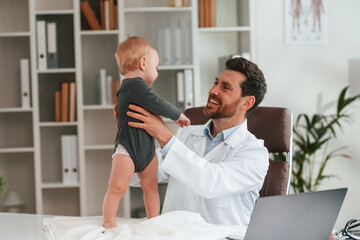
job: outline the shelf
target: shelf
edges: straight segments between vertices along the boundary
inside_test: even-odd
[[[80,35],[84,36],[101,35],[118,35],[119,33],[119,31],[117,30],[82,30],[80,33]]]
[[[16,151],[18,149],[23,149],[25,145],[25,147],[34,147],[33,136],[33,117],[31,113],[27,112],[15,112],[17,113],[9,112],[5,112],[0,114],[0,149],[4,149],[12,151]]]
[[[104,144],[102,145],[85,145],[84,148],[86,150],[113,150],[114,148],[114,144]]]
[[[112,110],[114,107],[114,105],[86,105],[82,107],[84,108],[82,109],[87,110]]]
[[[15,113],[20,112],[18,113],[22,112],[20,113],[25,112],[32,112],[33,110],[33,108],[27,108],[15,107],[13,108],[0,108],[0,113]]]
[[[54,183],[43,183],[41,184],[41,188],[46,189],[57,189],[72,188],[76,188],[80,187],[80,184],[79,183],[69,184],[65,184],[58,182],[60,183],[56,182],[52,182]]]
[[[68,9],[64,10],[39,10],[34,13],[37,15],[59,15],[74,14],[74,10]]]
[[[60,127],[73,126],[77,126],[78,124],[78,122],[40,122],[39,125],[41,127]]]
[[[251,28],[249,27],[214,27],[210,28],[199,28],[199,32],[204,32],[208,33],[215,32],[246,32],[251,31]]]
[[[63,170],[62,165],[61,136],[68,135],[78,135],[76,126],[60,126],[58,127],[40,128],[40,148],[42,160],[41,165],[41,182],[38,184],[45,183],[62,183],[62,172]],[[78,145],[78,143],[75,144]]]
[[[43,214],[48,215],[74,216],[80,216],[80,199],[79,195],[80,189],[79,187],[71,187],[67,188],[43,188],[42,191],[43,210]]]
[[[0,33],[0,37],[28,37],[30,36],[30,32],[2,32],[4,33]]]
[[[39,74],[56,73],[75,73],[76,71],[76,69],[74,68],[57,68],[55,69],[51,69],[41,70],[37,70],[38,75]]]
[[[34,152],[34,148],[32,147],[15,147],[11,148],[0,148],[0,153],[18,153],[23,152],[21,153],[26,152]]]
[[[141,13],[152,12],[189,12],[193,9],[190,7],[146,7],[142,8],[138,7],[140,8],[125,8],[124,11],[126,13],[138,13],[143,12]]]
[[[20,59],[29,59],[29,64],[31,61],[30,52],[30,37],[19,37],[0,37],[0,71],[1,75],[0,86],[0,109],[5,108],[12,108],[21,107],[22,105],[21,81],[20,68]],[[22,33],[22,31],[3,31],[2,32],[0,28],[1,34],[15,34]],[[2,11],[0,9],[0,23],[3,20],[1,15]],[[31,63],[29,67],[32,65]],[[30,95],[32,95],[32,91]]]
[[[195,67],[192,65],[160,65],[159,67],[158,65],[158,70],[179,70],[188,69],[192,69]]]

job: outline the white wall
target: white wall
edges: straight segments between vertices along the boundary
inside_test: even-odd
[[[255,18],[256,28],[256,61],[264,73],[268,84],[268,92],[262,105],[287,107],[293,112],[296,119],[298,113],[312,114],[316,112],[335,113],[334,99],[336,100],[342,88],[349,84],[348,59],[360,58],[360,0],[329,0],[329,41],[327,45],[315,46],[285,46],[284,41],[284,0],[256,0],[255,8],[256,14]],[[336,174],[339,178],[324,181],[320,189],[327,189],[345,186],[349,188],[346,198],[335,227],[339,229],[351,218],[360,217],[360,147],[360,112],[360,100],[352,107],[353,121],[351,125],[346,125],[343,132],[328,149],[332,149],[339,146],[348,145],[347,153],[353,156],[354,160],[340,159],[334,159],[329,164],[326,170],[326,174]],[[322,106],[329,105],[325,108],[319,106],[319,98]]]

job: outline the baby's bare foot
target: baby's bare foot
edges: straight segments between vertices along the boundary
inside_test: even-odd
[[[107,229],[115,228],[116,226],[116,224],[103,224],[103,227]]]

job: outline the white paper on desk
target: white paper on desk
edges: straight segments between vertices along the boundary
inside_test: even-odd
[[[207,223],[199,214],[185,211],[173,211],[148,220],[144,219],[117,219],[117,227],[101,233],[105,230],[102,226],[102,217],[57,217],[49,219],[44,219],[43,226],[49,240],[97,240],[118,239],[124,240],[128,239],[135,240],[182,240],[184,239],[189,240],[193,239],[200,240],[216,240],[223,239],[232,234],[245,234],[245,228],[241,226],[218,226]]]

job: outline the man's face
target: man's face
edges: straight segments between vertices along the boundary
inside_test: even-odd
[[[239,72],[231,70],[225,70],[217,77],[212,88],[209,91],[209,95],[207,104],[204,109],[204,114],[211,119],[230,118],[232,117],[240,111],[240,106],[245,99],[241,97],[241,89],[240,85],[246,80],[246,76]]]

